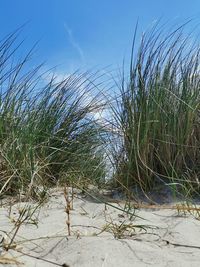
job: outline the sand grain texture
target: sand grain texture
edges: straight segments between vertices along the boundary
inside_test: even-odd
[[[11,267],[16,266],[39,267],[64,266],[77,267],[81,266],[109,267],[115,266],[124,267],[135,266],[142,267],[146,266],[195,267],[199,266],[200,258],[200,221],[194,218],[190,215],[186,216],[178,216],[176,210],[160,209],[155,210],[145,209],[137,210],[135,214],[144,218],[145,220],[137,218],[131,221],[127,215],[109,206],[105,209],[105,205],[101,203],[97,203],[88,200],[80,196],[74,199],[74,208],[70,214],[72,235],[68,237],[66,223],[65,202],[62,191],[58,191],[53,194],[49,200],[38,212],[38,225],[30,224],[26,224],[22,225],[15,239],[16,247],[6,252],[1,249],[0,260],[0,265]],[[20,204],[15,204],[11,210],[10,218],[8,216],[8,207],[5,205],[0,208],[1,219],[0,220],[1,240],[13,227],[13,222],[9,219],[18,215],[16,214]],[[122,224],[127,225],[132,225],[137,224],[148,225],[147,232],[138,229],[134,232],[132,228],[129,233],[125,231],[121,234],[121,238],[116,238],[113,225]],[[16,260],[12,261],[3,262],[3,258]]]

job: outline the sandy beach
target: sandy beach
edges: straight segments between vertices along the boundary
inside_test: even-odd
[[[20,227],[13,242],[11,250],[5,251],[5,244],[8,244],[16,228],[14,225],[20,212],[26,204],[32,207],[37,204],[16,203],[11,206],[7,203],[3,203],[0,212],[1,216],[0,225],[0,237],[1,241],[0,260],[0,264],[4,266],[25,266],[29,267],[66,266],[75,267],[84,266],[109,267],[116,266],[123,267],[136,266],[140,267],[151,266],[195,266],[199,266],[200,258],[200,246],[199,242],[200,238],[200,221],[191,214],[178,213],[175,209],[158,208],[146,209],[129,210],[134,216],[129,215],[119,210],[124,208],[124,204],[111,203],[105,206],[105,203],[99,203],[80,194],[75,195],[73,203],[73,210],[70,210],[70,227],[71,235],[69,236],[66,222],[67,216],[65,210],[66,204],[62,189],[52,193],[48,201],[39,208],[33,215],[31,220],[26,220]],[[115,205],[118,209],[111,206]]]

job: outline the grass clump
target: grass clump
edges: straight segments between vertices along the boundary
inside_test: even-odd
[[[114,124],[117,129],[120,146],[115,151],[114,156],[116,173],[115,171],[115,177],[117,184],[124,188],[129,188],[132,186],[140,189],[145,193],[161,185],[170,186],[174,192],[181,192],[188,195],[193,194],[198,194],[200,190],[200,181],[199,181],[200,169],[200,78],[199,74],[200,50],[198,42],[192,42],[192,34],[184,35],[183,31],[188,23],[172,30],[166,30],[165,26],[156,25],[142,35],[138,46],[136,46],[136,40],[137,26],[135,32],[130,68],[130,73],[127,80],[123,73],[119,86],[121,94],[112,106],[112,110],[114,115]]]
[[[110,118],[107,114],[104,122],[98,123],[94,118],[95,113],[103,110],[104,106],[99,96],[95,91],[97,75],[90,73],[72,73],[61,80],[50,72],[41,74],[42,65],[28,71],[27,64],[32,55],[32,50],[19,62],[15,61],[20,45],[16,45],[17,31],[1,41],[0,46],[0,173],[0,195],[22,192],[41,198],[45,195],[49,186],[58,182],[69,185],[69,181],[75,184],[79,183],[84,189],[91,181],[99,184],[105,181],[106,172],[105,155],[114,162],[114,179],[120,187],[128,191],[128,199],[133,199],[129,189],[133,186],[135,190],[142,190],[145,194],[149,191],[163,185],[172,189],[174,193],[184,193],[186,197],[199,193],[200,187],[199,175],[200,171],[200,79],[199,72],[200,50],[198,43],[192,40],[192,34],[184,35],[185,24],[175,29],[166,31],[165,26],[156,25],[142,35],[138,46],[136,44],[137,26],[135,32],[131,58],[130,71],[128,80],[123,72],[119,86],[120,96],[109,103],[113,112]],[[106,151],[104,145],[106,140],[112,140]],[[110,129],[109,121],[111,121],[114,127]],[[111,167],[106,176],[112,173]]]
[[[0,157],[0,196],[22,192],[26,195],[41,197],[46,191],[49,186],[55,184],[59,181],[66,182],[73,179],[77,182],[82,180],[86,181],[98,182],[103,181],[105,175],[104,166],[104,154],[101,148],[103,130],[94,119],[94,112],[102,106],[102,102],[94,91],[93,79],[96,78],[93,74],[76,72],[60,80],[50,71],[41,75],[42,69],[42,65],[28,71],[28,63],[33,53],[32,49],[19,63],[15,60],[20,46],[16,42],[18,30],[1,41],[0,46]]]

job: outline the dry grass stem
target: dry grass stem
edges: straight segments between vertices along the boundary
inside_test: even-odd
[[[70,222],[70,216],[71,204],[73,200],[73,198],[72,196],[70,200],[69,191],[69,187],[65,185],[64,188],[64,196],[66,203],[65,211],[67,215],[67,219],[66,221],[68,232],[69,237],[71,235]]]

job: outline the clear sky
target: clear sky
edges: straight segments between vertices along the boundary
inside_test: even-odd
[[[31,48],[36,41],[40,40],[38,46],[36,53],[35,60],[42,61],[46,59],[48,66],[54,66],[59,64],[62,72],[70,72],[79,69],[89,69],[95,66],[104,67],[110,65],[114,67],[121,66],[124,57],[127,58],[130,53],[134,27],[138,18],[140,25],[143,29],[147,28],[154,20],[161,18],[165,21],[177,19],[181,22],[189,18],[194,18],[198,21],[200,17],[200,0],[118,0],[0,0],[0,22],[1,28],[0,39],[7,34],[28,21],[28,24],[23,28],[22,39],[26,37],[25,44],[25,48]]]

